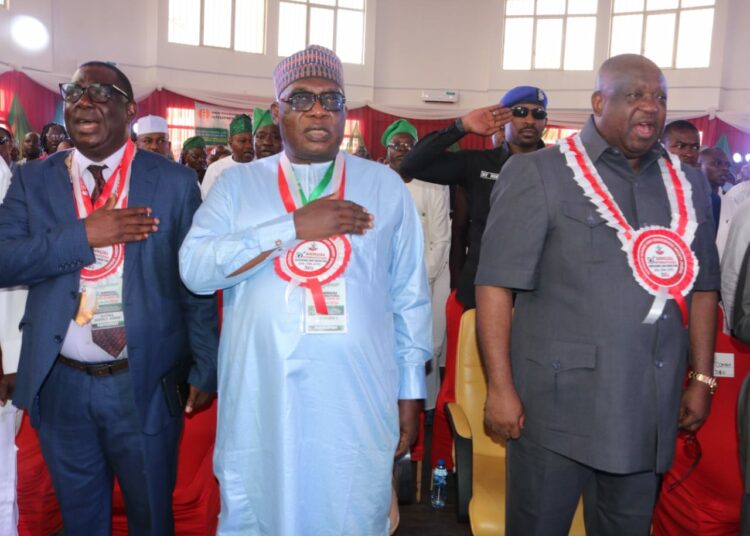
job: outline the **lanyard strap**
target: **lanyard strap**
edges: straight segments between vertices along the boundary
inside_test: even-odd
[[[103,191],[95,203],[91,203],[91,198],[83,180],[82,171],[74,163],[73,155],[69,156],[68,170],[71,177],[72,187],[76,210],[78,218],[84,218],[105,204],[111,196],[115,195],[117,199],[116,208],[124,208],[127,203],[131,166],[136,150],[136,145],[128,139],[120,162],[106,183]]]
[[[339,152],[334,160],[327,169],[322,180],[314,189],[309,196],[305,195],[300,184],[295,175],[288,157],[282,152],[278,166],[278,187],[284,207],[288,212],[292,212],[313,201],[317,200],[329,186],[337,194],[336,198],[343,199],[345,186],[345,163],[343,154]]]
[[[303,206],[309,203],[309,202],[317,200],[330,183],[333,176],[334,162],[332,162],[327,169],[320,183],[314,188],[309,197],[306,196],[295,174],[294,177],[295,183],[296,183]]]

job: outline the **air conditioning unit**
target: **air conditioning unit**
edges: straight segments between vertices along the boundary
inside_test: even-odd
[[[459,99],[459,93],[455,90],[423,90],[421,96],[422,100],[425,102],[450,103],[457,103]]]

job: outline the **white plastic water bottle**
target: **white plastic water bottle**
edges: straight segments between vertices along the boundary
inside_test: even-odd
[[[436,466],[433,470],[431,500],[431,504],[434,509],[440,509],[445,508],[447,491],[447,478],[448,472],[443,459],[439,459]]]

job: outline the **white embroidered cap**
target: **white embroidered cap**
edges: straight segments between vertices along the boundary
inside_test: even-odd
[[[153,115],[150,115],[139,118],[134,126],[134,131],[137,135],[158,132],[168,134],[168,128],[167,121],[162,117]]]

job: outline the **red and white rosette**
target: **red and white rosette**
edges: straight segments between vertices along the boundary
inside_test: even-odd
[[[327,315],[328,311],[322,287],[341,276],[345,271],[351,256],[351,243],[344,234],[327,239],[301,242],[274,259],[275,272],[284,280],[290,283],[287,293],[295,286],[301,286],[308,289],[312,296],[316,312],[322,315]],[[291,165],[283,151],[280,158],[278,173],[279,190],[287,212],[292,212],[302,206]],[[331,188],[339,199],[343,199],[345,187],[345,169],[343,153],[339,152],[335,160]]]
[[[306,288],[310,290],[317,314],[328,315],[328,310],[325,302],[322,286],[334,280],[343,274],[351,255],[351,243],[345,235],[339,235],[332,238],[318,241],[304,241],[298,244],[283,255],[275,258],[275,271],[282,279]]]
[[[104,189],[96,202],[92,204],[89,192],[82,178],[83,170],[79,169],[72,154],[70,158],[70,173],[76,212],[79,219],[85,218],[95,210],[106,204],[107,200],[112,196],[116,196],[115,209],[126,208],[131,174],[131,166],[136,150],[135,144],[130,140],[128,140],[120,163],[106,184]],[[124,263],[124,243],[120,243],[109,246],[93,248],[95,261],[81,270],[81,281],[96,281],[104,279],[121,271]]]
[[[124,257],[124,244],[121,243],[110,246],[93,248],[95,261],[81,270],[81,280],[86,281],[99,281],[116,273],[119,267],[123,265]]]
[[[697,258],[690,247],[697,228],[697,222],[692,201],[692,188],[680,167],[679,161],[672,155],[658,160],[672,215],[670,227],[651,226],[636,230],[630,226],[590,159],[578,133],[557,143],[574,175],[574,179],[608,225],[616,231],[635,279],[641,287],[656,298],[643,322],[651,325],[660,317],[668,299],[674,299],[682,314],[683,324],[687,326],[688,314],[685,298],[693,287],[699,267]]]

